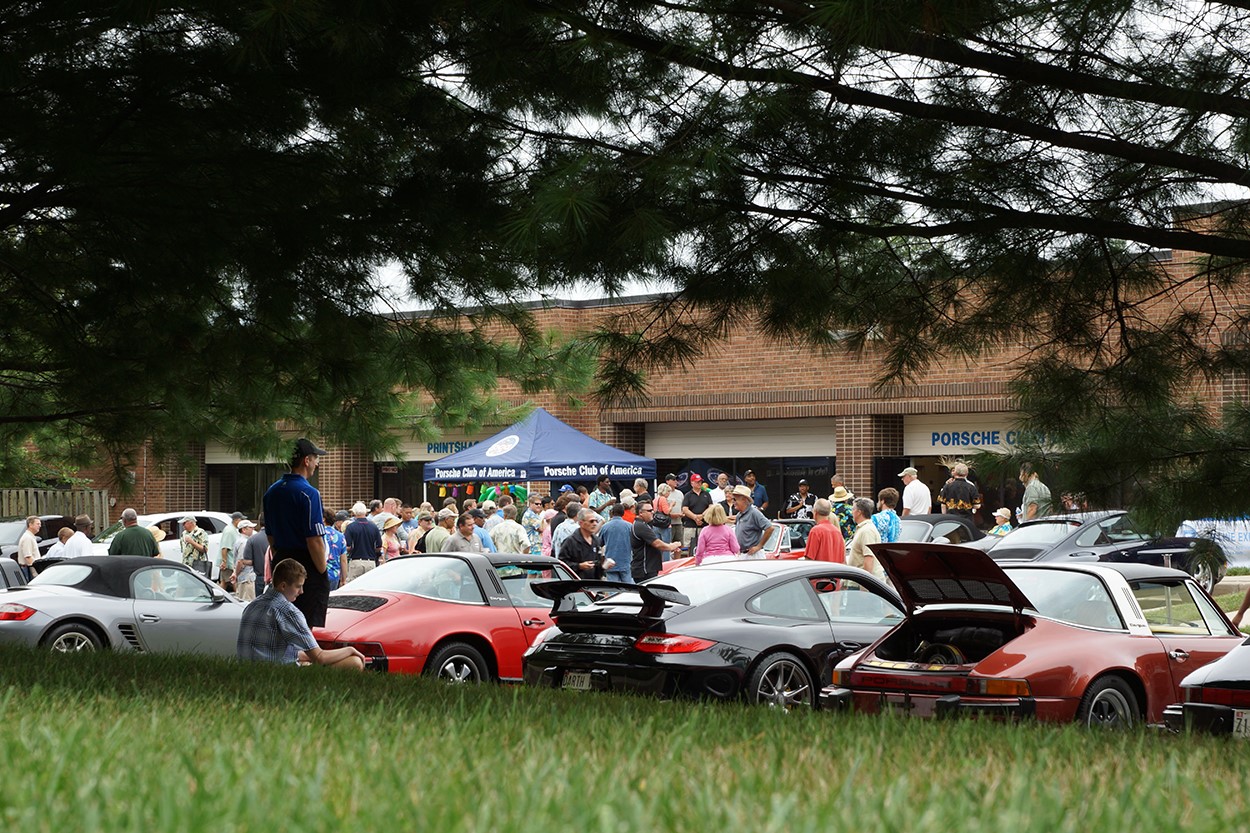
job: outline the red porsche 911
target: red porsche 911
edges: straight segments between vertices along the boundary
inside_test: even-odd
[[[521,681],[522,655],[537,635],[552,625],[550,601],[535,594],[531,586],[536,581],[577,578],[566,566],[553,558],[515,554],[440,553],[395,558],[358,578],[331,594],[325,626],[312,631],[324,649],[352,645],[370,658],[373,669],[402,673],[435,675],[451,682]]]
[[[1113,727],[1162,722],[1165,707],[1180,700],[1180,682],[1186,675],[1230,651],[1244,639],[1188,573],[1140,564],[994,562],[986,553],[959,546],[928,543],[874,544],[873,548],[907,607],[907,618],[866,650],[839,663],[821,697],[821,706],[871,711],[893,709],[917,716],[993,715]]]

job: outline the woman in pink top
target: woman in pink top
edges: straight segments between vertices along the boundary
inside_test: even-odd
[[[397,517],[392,517],[385,522],[383,529],[382,541],[383,545],[379,565],[399,556],[401,551],[400,541],[396,532],[403,521]]]
[[[544,556],[551,556],[553,544],[552,538],[553,530],[553,525],[550,520],[557,516],[558,512],[554,509],[548,509],[542,512],[541,519],[541,551]]]
[[[733,530],[727,523],[727,516],[724,509],[720,504],[715,503],[702,514],[707,525],[700,532],[695,555],[695,565],[720,561],[733,560],[739,557],[740,550]]]

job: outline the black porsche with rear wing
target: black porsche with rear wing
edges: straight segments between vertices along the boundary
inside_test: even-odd
[[[553,626],[538,637],[524,658],[526,683],[578,690],[625,690],[667,697],[685,696],[733,699],[738,697],[784,709],[815,706],[818,687],[828,680],[832,664],[872,643],[903,617],[903,605],[892,589],[868,573],[841,564],[789,561],[740,561],[675,572],[640,585],[598,581],[560,581],[535,584],[535,593],[553,600]]]

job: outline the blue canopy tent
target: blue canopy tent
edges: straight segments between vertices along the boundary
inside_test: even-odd
[[[564,423],[542,408],[537,408],[526,418],[469,448],[423,465],[424,480],[440,482],[499,481],[511,482],[592,479],[605,474],[615,479],[642,477],[652,479],[657,473],[654,459],[625,452],[598,441]]]

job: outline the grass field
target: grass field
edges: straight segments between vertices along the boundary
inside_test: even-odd
[[[108,655],[61,657],[0,649],[0,696],[8,718],[0,732],[0,760],[5,762],[0,802],[0,829],[7,831],[215,831],[619,831],[1046,831],[1245,830],[1250,819],[1248,748],[1235,742],[1141,731],[1109,737],[1056,725],[930,722],[891,717],[774,714],[766,709],[490,686],[453,688],[418,679],[238,665],[232,662]]]

